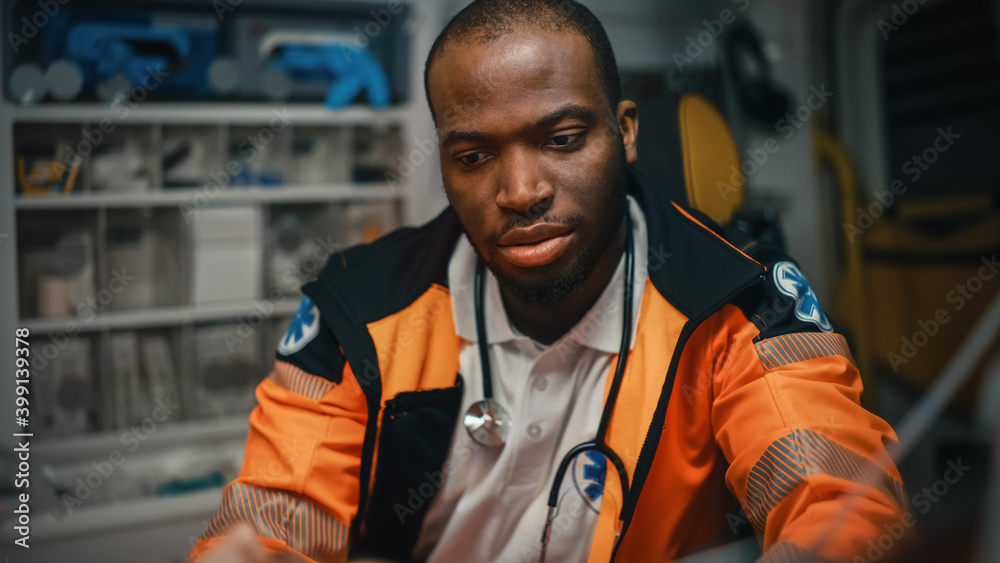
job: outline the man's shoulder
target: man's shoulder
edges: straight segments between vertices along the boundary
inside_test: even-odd
[[[728,294],[725,302],[736,306],[742,311],[747,320],[755,324],[760,332],[759,338],[764,339],[796,332],[830,332],[835,329],[823,310],[816,295],[796,261],[780,247],[762,241],[733,227],[721,227],[705,215],[690,209],[677,208],[678,214],[674,218],[673,234],[675,238],[686,238],[680,232],[702,235],[688,241],[682,251],[687,255],[678,261],[685,265],[671,283],[675,286],[673,296],[680,301],[697,302],[707,293]],[[738,268],[746,270],[738,275]],[[755,271],[750,264],[758,266]]]
[[[755,324],[760,332],[758,339],[765,339],[798,332],[834,332],[834,326],[821,307],[819,300],[797,262],[781,248],[755,239],[746,233],[733,228],[726,228],[725,232],[728,239],[741,246],[751,256],[767,268],[759,284],[740,295],[733,301],[743,312],[747,319]]]
[[[757,283],[765,272],[765,266],[755,257],[742,249],[739,241],[734,242],[725,231],[703,214],[646,191],[641,202],[647,217],[649,252],[649,277],[658,293],[688,318],[694,320],[703,319],[747,288]]]

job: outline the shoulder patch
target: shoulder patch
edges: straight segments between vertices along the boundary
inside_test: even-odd
[[[299,351],[319,334],[320,328],[320,317],[318,309],[309,297],[304,297],[277,349],[279,354],[287,356]]]
[[[833,329],[832,325],[821,308],[818,299],[804,276],[795,264],[789,261],[782,261],[774,264],[773,280],[779,292],[795,300],[794,311],[795,317],[803,322],[811,322],[824,332],[831,332]]]

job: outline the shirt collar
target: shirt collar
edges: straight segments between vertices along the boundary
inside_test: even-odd
[[[621,325],[623,320],[622,291],[625,276],[623,255],[619,262],[611,280],[598,299],[582,319],[552,346],[587,347],[611,354],[617,354],[621,343]],[[449,260],[448,275],[454,321],[458,335],[467,341],[478,342],[475,318],[474,285],[477,255],[466,236],[461,236]],[[643,290],[646,283],[648,242],[645,217],[638,204],[631,196],[627,196],[633,234],[635,273],[632,292],[633,310],[631,343],[635,341],[635,334]],[[498,282],[487,268],[484,280],[484,308],[487,343],[494,344],[521,339],[530,340],[527,336],[518,334],[510,323],[503,305]]]

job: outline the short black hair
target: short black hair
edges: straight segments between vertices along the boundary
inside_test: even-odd
[[[579,34],[586,39],[592,50],[597,74],[610,108],[614,111],[622,96],[620,75],[611,45],[603,26],[590,10],[575,0],[475,0],[452,18],[436,39],[426,60],[424,71],[424,91],[433,115],[434,109],[431,103],[428,81],[429,70],[448,42],[468,42],[486,44],[497,40],[514,31],[516,26],[523,25],[549,30],[568,30]]]

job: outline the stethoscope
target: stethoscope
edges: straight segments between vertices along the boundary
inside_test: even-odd
[[[623,376],[631,340],[632,308],[632,289],[634,277],[634,258],[633,239],[630,219],[626,213],[625,275],[622,333],[616,368],[595,439],[576,445],[564,456],[559,465],[549,495],[546,522],[542,532],[540,561],[544,562],[547,543],[552,522],[555,518],[559,492],[563,478],[570,464],[577,455],[588,451],[596,451],[604,455],[616,467],[622,489],[622,506],[619,516],[619,530],[629,489],[628,475],[623,462],[606,442],[607,429]],[[463,422],[471,438],[478,444],[488,447],[502,446],[506,443],[512,423],[510,414],[492,395],[492,377],[485,331],[483,281],[485,265],[480,257],[477,262],[474,287],[475,312],[477,328],[478,345],[481,363],[484,398],[470,406],[465,415]]]

